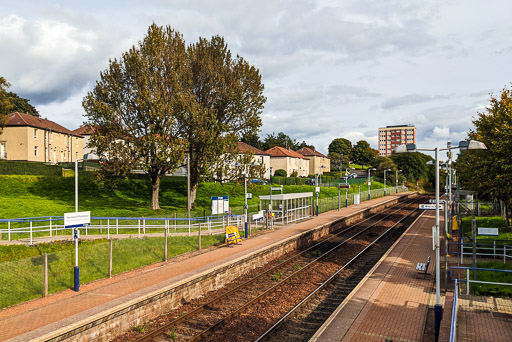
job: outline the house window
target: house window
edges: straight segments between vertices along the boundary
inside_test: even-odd
[[[78,147],[78,138],[75,138],[75,146]]]
[[[0,159],[7,159],[6,146],[7,145],[3,142],[1,143],[0,144]]]
[[[37,157],[38,157],[38,146],[35,146],[34,149],[34,156]]]
[[[38,129],[34,129],[34,139],[37,139],[38,137]]]

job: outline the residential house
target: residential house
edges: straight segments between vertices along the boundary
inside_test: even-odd
[[[50,163],[68,162],[72,162],[83,157],[83,137],[50,120],[40,118],[26,114],[16,112],[8,115],[6,124],[0,137],[0,159],[4,160],[27,161]]]
[[[298,150],[297,153],[298,153],[309,159],[309,175],[313,175],[317,174],[321,175],[325,172],[330,172],[330,158],[312,148],[305,147]]]
[[[98,160],[99,158],[91,146],[89,146],[90,137],[94,134],[95,130],[94,127],[88,126],[82,126],[72,131],[74,134],[79,135],[83,137],[83,155],[79,158],[83,159],[92,160]]]
[[[309,165],[309,159],[302,155],[288,148],[284,148],[279,146],[276,146],[266,151],[270,156],[270,174],[274,175],[275,171],[281,169],[285,170],[288,177],[295,173],[300,177],[307,177],[309,173],[310,166]]]
[[[271,155],[261,150],[246,143],[242,142],[238,142],[238,151],[239,155],[247,153],[252,153],[253,155],[251,163],[262,166],[264,168],[263,179],[270,179]]]

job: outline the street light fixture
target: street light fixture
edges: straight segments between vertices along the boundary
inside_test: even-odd
[[[372,199],[371,198],[371,184],[370,175],[371,171],[376,171],[376,168],[372,168],[370,169],[369,167],[368,172],[368,200]]]
[[[440,242],[439,231],[440,227],[439,210],[439,151],[457,149],[463,150],[474,149],[487,149],[484,143],[472,140],[470,141],[461,141],[458,146],[451,147],[451,143],[447,148],[443,149],[436,148],[432,149],[418,149],[415,144],[406,144],[400,145],[393,150],[393,153],[404,153],[422,151],[434,151],[435,155],[435,191],[436,213],[435,235],[436,265],[436,294],[435,317],[435,326],[434,328],[435,340],[438,341],[440,323],[442,319],[442,312],[443,310],[440,301],[440,247],[439,249]]]
[[[384,196],[386,196],[386,172],[389,172],[393,170],[389,169],[385,169],[384,172]]]

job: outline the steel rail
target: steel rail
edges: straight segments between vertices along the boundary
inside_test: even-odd
[[[252,278],[223,294],[216,297],[210,301],[180,317],[175,319],[137,339],[136,342],[148,341],[184,321],[205,310],[209,307],[236,292],[251,283],[265,276],[273,273],[278,269],[311,251],[345,233],[378,216],[382,216],[384,213],[377,213],[348,227],[302,251],[264,272]],[[278,286],[282,286],[287,280],[296,275],[336,249],[374,226],[378,223],[391,216],[397,212],[403,210],[403,206],[414,203],[415,199],[398,203],[390,208],[387,208],[386,211],[394,211],[374,222],[363,230],[351,236],[334,247],[327,252],[313,260],[304,267],[296,271],[289,276],[248,302],[240,308],[217,322],[194,337],[189,341],[195,341],[239,312],[261,298],[272,290]],[[395,207],[400,206],[400,208]]]

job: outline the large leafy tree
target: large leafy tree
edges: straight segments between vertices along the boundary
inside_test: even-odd
[[[354,146],[352,150],[352,161],[357,164],[363,165],[371,165],[374,159],[378,156],[378,151],[376,155],[374,148],[373,150],[367,141],[362,140],[357,142]]]
[[[337,138],[332,140],[328,147],[328,155],[331,161],[331,167],[339,168],[341,162],[344,167],[346,167],[350,161],[352,153],[352,143],[348,139],[342,138]]]
[[[15,93],[11,92],[10,91],[7,95],[11,104],[12,108],[11,106],[10,112],[15,112],[26,113],[33,116],[38,117],[40,117],[40,114],[36,108],[29,103],[30,100],[20,97]]]
[[[187,50],[187,61],[191,74],[191,91],[195,101],[189,105],[181,118],[182,130],[184,141],[189,145],[190,159],[191,203],[195,201],[197,188],[202,178],[215,173],[217,160],[227,151],[236,149],[236,144],[242,137],[257,132],[262,123],[260,116],[266,99],[263,94],[264,87],[261,81],[261,76],[258,69],[251,65],[240,56],[233,57],[224,39],[219,36],[215,36],[210,39],[200,38],[198,42],[189,46]]]
[[[309,145],[304,141],[300,143],[290,137],[286,134],[282,132],[275,134],[274,132],[271,134],[267,134],[263,142],[263,150],[267,150],[273,147],[278,146],[285,148],[289,148],[295,150],[305,147],[312,147],[312,145]]]
[[[401,170],[408,181],[415,182],[416,178],[420,179],[422,185],[428,188],[431,188],[435,180],[435,172],[433,164],[430,166],[426,163],[433,160],[431,156],[418,152],[412,153],[392,154],[390,158],[396,166],[396,168]]]
[[[7,90],[10,86],[10,85],[6,80],[5,78],[0,76],[0,133],[2,132],[7,116],[10,112],[12,105],[9,98]]]
[[[159,190],[161,179],[165,173],[174,169],[182,162],[186,145],[180,137],[180,128],[178,120],[191,105],[190,86],[185,43],[181,35],[169,27],[159,27],[154,24],[149,27],[146,37],[119,58],[110,60],[108,69],[102,72],[93,90],[84,97],[83,104],[89,125],[96,128],[90,142],[99,155],[106,158],[105,167],[119,173],[124,173],[131,169],[141,169],[148,172],[152,186],[151,201],[151,209],[159,209]]]
[[[505,202],[508,208],[512,208],[512,100],[512,90],[505,87],[499,95],[491,95],[490,102],[485,112],[479,113],[477,118],[473,122],[475,128],[467,134],[470,139],[481,141],[487,146],[487,150],[469,150],[460,153],[456,165],[458,178],[465,188],[475,190],[482,194],[490,195]]]

